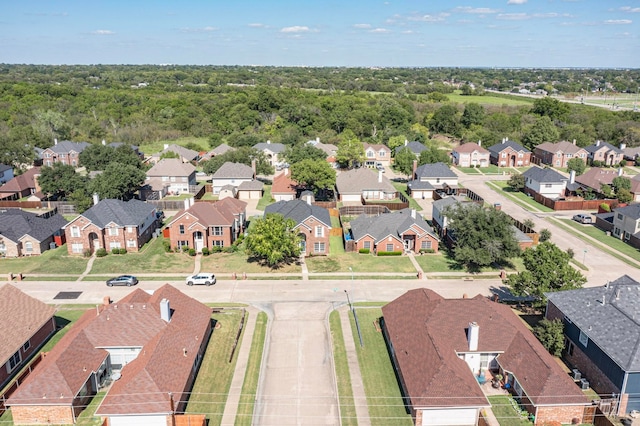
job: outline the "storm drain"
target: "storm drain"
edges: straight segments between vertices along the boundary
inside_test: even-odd
[[[63,300],[70,300],[77,299],[82,293],[83,292],[78,292],[72,291],[74,292],[59,292],[54,298],[54,299]]]

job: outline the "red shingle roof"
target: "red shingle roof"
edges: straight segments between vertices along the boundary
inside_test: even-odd
[[[287,172],[275,176],[273,180],[271,191],[272,194],[296,194],[296,189],[297,183],[291,179],[291,175]]]

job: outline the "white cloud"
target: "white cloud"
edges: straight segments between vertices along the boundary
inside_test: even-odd
[[[640,7],[636,7],[624,6],[625,7],[620,7],[621,12],[622,11],[634,13],[640,13]]]
[[[373,29],[369,32],[376,33],[387,33],[391,32],[391,31],[385,28],[377,28]]]
[[[508,20],[524,20],[531,19],[529,15],[525,13],[502,13],[497,15],[497,19]]]
[[[518,5],[527,3],[528,0],[508,0],[507,3],[508,5],[513,4]]]
[[[369,24],[354,24],[353,26],[354,28],[363,29],[367,29],[371,28],[371,25]]]
[[[603,22],[606,24],[619,25],[623,25],[630,24],[634,21],[627,19],[620,19],[618,20],[607,20]]]
[[[260,23],[252,23],[248,24],[248,26],[254,28],[264,28],[265,26],[264,24]]]
[[[440,13],[436,15],[424,14],[426,15],[414,15],[407,18],[411,21],[432,22],[440,22],[444,21],[446,17],[450,16],[450,14],[448,13]]]
[[[462,7],[455,7],[454,12],[473,14],[494,14],[499,12],[499,10],[497,9],[493,9],[482,7],[478,8],[468,7],[470,6],[466,6]]]
[[[92,31],[91,34],[98,35],[111,35],[115,34],[113,31],[109,30],[94,30],[96,31]]]
[[[182,32],[187,33],[196,33],[209,32],[216,31],[219,29],[218,28],[210,26],[206,26],[206,27],[199,28],[195,28],[187,27],[181,29]]]
[[[501,13],[496,16],[497,19],[508,20],[520,20],[539,19],[543,19],[563,17],[572,17],[568,14],[561,14],[554,12],[548,12],[546,13],[536,13],[532,14],[522,13]]]
[[[292,26],[290,27],[285,27],[280,30],[280,32],[285,33],[295,33],[308,32],[311,30],[306,26]]]

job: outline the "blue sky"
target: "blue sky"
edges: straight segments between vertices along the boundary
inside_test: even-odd
[[[2,0],[0,8],[0,63],[61,64],[172,64],[221,65],[335,66],[595,67],[640,67],[640,0],[382,0],[328,0],[180,0]]]

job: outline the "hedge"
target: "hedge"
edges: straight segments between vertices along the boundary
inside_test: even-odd
[[[378,251],[377,254],[379,256],[401,256],[403,252],[401,251]]]
[[[370,253],[370,249],[368,248],[361,248],[360,250],[359,248],[359,253],[362,254],[368,254]]]

